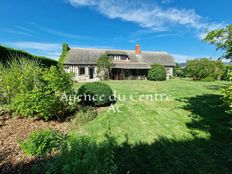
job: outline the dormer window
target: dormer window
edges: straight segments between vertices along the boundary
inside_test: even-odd
[[[113,60],[129,60],[129,57],[124,55],[113,55],[112,54]]]
[[[118,50],[109,50],[105,52],[107,53],[106,54],[111,58],[114,60],[118,61],[119,60],[130,60],[128,55],[127,52]]]

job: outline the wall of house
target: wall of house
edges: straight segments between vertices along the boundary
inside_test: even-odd
[[[167,76],[167,79],[169,79],[173,77],[173,67],[165,67]]]
[[[100,79],[97,74],[97,67],[92,65],[65,65],[65,71],[74,73],[74,80],[77,81],[99,81]],[[131,80],[142,79],[140,80],[146,79],[146,75],[145,74],[140,72],[142,70],[137,70],[138,72],[134,74],[133,74],[131,70],[130,69],[127,73],[127,70],[122,70],[120,74],[122,76],[117,75],[117,78],[116,77],[115,73],[112,78],[112,76],[111,75],[111,79],[115,79],[119,80],[120,79]],[[167,79],[169,79],[173,77],[173,67],[165,67],[167,74]],[[90,77],[90,68],[93,68],[93,77],[91,80]],[[115,72],[116,70],[116,69],[112,71]]]
[[[66,72],[70,72],[74,73],[74,80],[77,81],[96,81],[100,80],[97,75],[97,67],[93,65],[65,65],[65,70]],[[93,69],[93,77],[92,79],[90,78],[91,76],[90,68]]]

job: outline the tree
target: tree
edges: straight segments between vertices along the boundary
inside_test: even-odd
[[[105,54],[103,55],[98,59],[97,64],[97,73],[98,73],[101,80],[109,80],[111,70],[112,66],[112,59],[110,58]]]
[[[216,45],[218,51],[219,50],[224,51],[224,53],[222,57],[220,58],[232,59],[232,25],[229,25],[224,28],[223,28],[209,32],[205,38],[202,40],[204,41],[211,44]]]
[[[62,48],[62,53],[59,59],[59,63],[63,64],[64,61],[67,54],[70,49],[67,43],[63,43]]]
[[[222,62],[220,61],[216,61],[205,58],[201,58],[203,59],[188,60],[187,63],[186,70],[187,74],[195,80],[200,80],[208,77],[212,77],[215,80],[220,80],[221,77],[224,71],[224,66]]]

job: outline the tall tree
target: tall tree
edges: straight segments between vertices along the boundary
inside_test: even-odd
[[[97,64],[97,72],[99,75],[101,80],[109,80],[111,68],[112,68],[112,59],[110,58],[105,54],[103,55],[98,59]]]
[[[216,45],[217,50],[222,50],[224,53],[220,59],[224,58],[228,59],[232,59],[232,25],[229,25],[224,28],[223,28],[209,32],[205,38],[202,40],[204,41],[211,44]]]

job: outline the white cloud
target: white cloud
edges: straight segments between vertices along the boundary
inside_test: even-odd
[[[38,27],[38,28],[43,31],[51,34],[60,36],[69,38],[78,39],[85,39],[90,38],[85,36],[80,36],[72,34],[61,32],[47,27],[41,26]]]
[[[169,4],[173,2],[173,0],[161,0],[161,3],[164,4]]]
[[[58,60],[59,57],[61,53],[62,48],[62,44],[58,43],[37,42],[26,41],[20,41],[16,42],[3,42],[3,45],[10,47],[27,51],[30,53],[41,56],[44,56]],[[97,48],[102,49],[109,48],[113,49],[113,47],[105,45],[68,45],[72,48],[78,47],[81,48]]]
[[[17,29],[3,29],[0,31],[2,31],[13,34],[25,36],[33,37],[34,35],[32,33],[24,32],[26,31],[21,31]]]
[[[175,54],[170,54],[176,59],[174,60],[178,63],[184,63],[188,60],[200,58],[210,58],[217,59],[218,57],[217,58],[215,54],[215,56],[203,55],[191,55],[177,54],[173,53]]]
[[[217,28],[223,26],[223,24],[218,24],[214,23],[206,22],[206,18],[199,15],[192,9],[163,8],[153,1],[147,0],[142,1],[130,0],[69,0],[70,4],[76,7],[87,6],[95,9],[108,17],[113,19],[118,18],[127,21],[133,22],[139,24],[141,27],[148,28],[154,31],[164,31],[175,25],[180,25],[191,28],[196,29],[198,34],[204,32],[208,29],[209,30]]]
[[[51,58],[58,59],[59,56],[61,52],[61,44],[55,43],[50,43],[36,42],[24,41],[21,41],[17,42],[7,42],[3,43],[4,45],[15,48],[25,50],[31,53],[42,56],[46,56]]]

